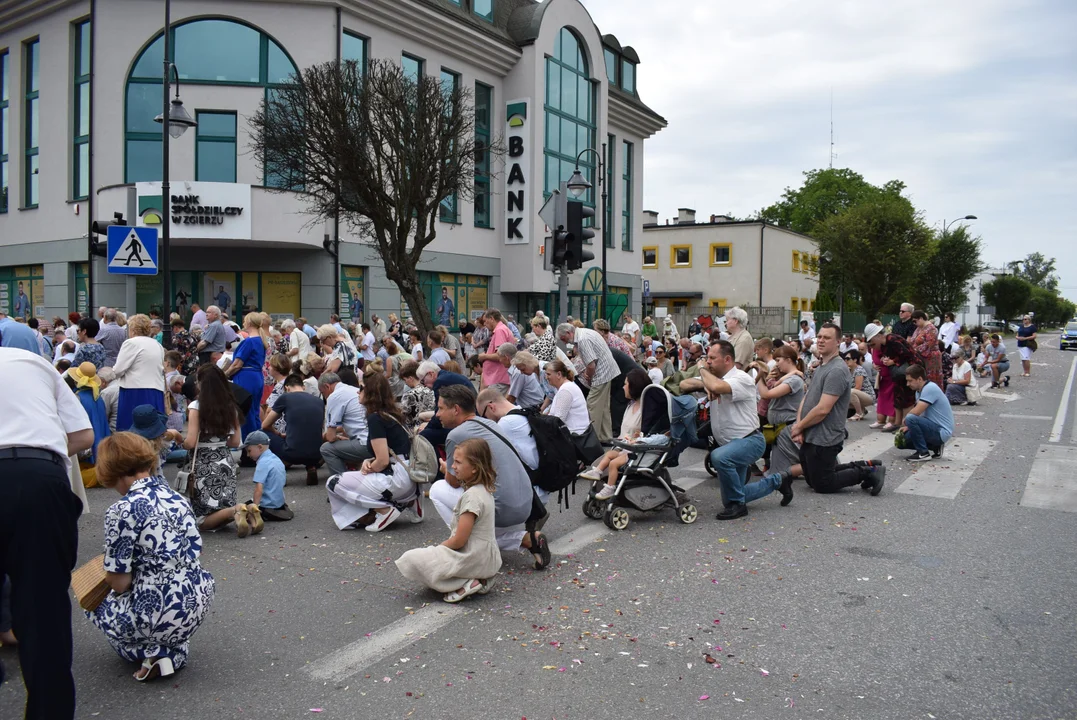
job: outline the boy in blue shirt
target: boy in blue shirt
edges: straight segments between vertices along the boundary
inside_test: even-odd
[[[250,458],[256,462],[256,466],[253,481],[255,485],[253,498],[249,504],[258,507],[262,515],[268,520],[285,521],[293,519],[294,513],[285,502],[284,489],[286,474],[284,463],[269,449],[270,441],[266,433],[259,430],[249,433],[242,446],[247,449]],[[252,527],[252,533],[260,530]]]
[[[906,381],[908,386],[916,391],[916,404],[909,412],[905,419],[903,429],[906,440],[914,446],[915,452],[906,459],[913,462],[921,462],[941,457],[943,445],[951,438],[954,430],[954,419],[950,405],[941,388],[927,379],[924,368],[918,365],[910,365],[906,372]]]

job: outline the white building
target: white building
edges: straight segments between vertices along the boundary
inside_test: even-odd
[[[659,225],[657,212],[645,211],[642,248],[643,277],[649,286],[650,300],[646,307],[663,307],[675,312],[684,308],[689,314],[712,313],[734,305],[786,309],[788,317],[797,317],[801,311],[813,310],[819,282],[818,244],[810,237],[760,221],[730,221],[726,216],[713,215],[708,222],[696,222],[694,209],[680,208],[676,220]]]
[[[957,323],[969,329],[982,324],[986,321],[995,319],[993,314],[979,312],[980,307],[989,305],[983,298],[982,287],[993,281],[999,276],[1005,274],[1005,270],[1001,268],[986,268],[970,280],[966,288],[967,295],[964,304],[955,314]]]
[[[522,211],[508,204],[504,172],[477,178],[478,199],[447,210],[422,261],[422,280],[432,310],[445,288],[457,315],[492,306],[523,316],[541,308],[553,316],[555,284],[539,256],[546,230],[537,213],[546,192],[571,175],[579,150],[607,146],[610,199],[604,230],[608,248],[608,285],[632,308],[639,308],[644,141],[666,123],[640,100],[636,87],[637,53],[600,31],[580,0],[294,0],[173,0],[172,5],[173,54],[185,106],[199,126],[170,144],[171,202],[161,199],[161,127],[153,119],[161,112],[164,3],[144,0],[14,0],[0,11],[0,270],[0,310],[13,313],[21,284],[33,315],[52,316],[93,305],[112,305],[142,311],[162,305],[162,278],[108,275],[102,258],[88,266],[88,223],[120,212],[151,225],[153,211],[169,210],[173,216],[171,265],[175,304],[212,301],[223,292],[233,314],[255,307],[281,315],[307,315],[319,321],[338,308],[347,317],[358,298],[368,312],[401,311],[400,295],[370,250],[330,222],[310,226],[301,194],[270,192],[274,177],[263,175],[249,150],[248,119],[275,85],[310,65],[335,60],[391,59],[408,69],[462,85],[476,94],[479,134],[508,135],[508,107],[525,114],[524,197]],[[573,275],[574,311],[586,318],[597,283],[594,272]],[[596,156],[588,153],[580,163],[598,198]],[[338,261],[323,249],[323,239],[342,241]]]

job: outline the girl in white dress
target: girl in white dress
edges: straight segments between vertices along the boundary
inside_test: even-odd
[[[453,471],[456,479],[465,490],[455,508],[450,537],[440,545],[409,550],[395,562],[404,576],[445,594],[444,601],[454,603],[476,593],[487,593],[502,561],[495,536],[493,492],[496,482],[491,453],[485,440],[473,438],[456,445],[453,456]]]

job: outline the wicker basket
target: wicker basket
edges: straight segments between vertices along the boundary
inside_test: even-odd
[[[85,610],[92,612],[103,601],[110,591],[110,587],[106,581],[106,574],[103,564],[104,554],[95,557],[72,573],[71,586],[80,606]]]

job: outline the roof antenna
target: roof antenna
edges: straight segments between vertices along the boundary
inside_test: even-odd
[[[834,133],[833,110],[833,88],[831,88],[830,107],[830,142],[829,165],[829,169],[833,169],[833,164],[836,154],[834,150]]]

